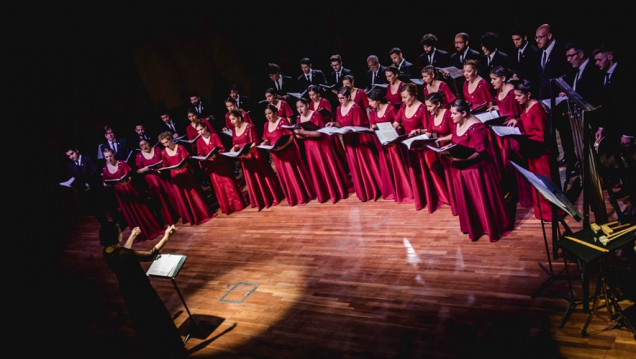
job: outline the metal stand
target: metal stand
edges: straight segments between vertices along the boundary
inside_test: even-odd
[[[184,340],[184,345],[188,341],[191,335],[192,331],[197,324],[188,307],[182,294],[178,287],[174,277],[170,277],[170,278],[177,293],[185,308],[191,322]]]

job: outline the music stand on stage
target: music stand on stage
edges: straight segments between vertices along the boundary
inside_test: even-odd
[[[558,213],[557,209],[560,209],[571,216],[577,221],[581,221],[582,216],[564,194],[550,179],[545,176],[535,174],[518,165],[513,161],[509,161],[528,181],[536,190],[537,194],[537,203],[539,200],[539,193],[551,204],[552,212],[552,247],[554,258],[558,258],[556,254],[557,249],[555,244],[561,235],[558,223],[562,224],[565,230],[563,235],[572,233],[563,216]],[[534,298],[545,288],[556,280],[561,279],[568,279],[570,298],[564,298],[569,301],[571,307],[575,306],[577,301],[573,299],[573,292],[570,280],[570,276],[567,272],[567,264],[564,257],[566,276],[556,275],[552,266],[552,261],[545,228],[544,221],[541,220],[544,241],[548,262],[548,268],[539,263],[541,267],[550,277],[533,293],[532,298]],[[539,216],[542,217],[541,206],[539,206]]]
[[[191,321],[191,324],[184,340],[184,344],[186,343],[191,335],[192,330],[197,324],[194,319],[177,284],[175,279],[182,267],[187,257],[185,255],[177,254],[160,254],[153,262],[147,271],[146,275],[150,277],[165,278],[170,279]]]

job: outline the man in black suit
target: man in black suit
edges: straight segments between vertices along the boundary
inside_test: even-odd
[[[517,79],[525,79],[530,80],[534,87],[531,93],[538,93],[539,73],[539,68],[540,54],[539,49],[528,41],[528,37],[525,32],[518,30],[512,30],[511,37],[515,49],[514,53],[511,57],[512,70],[516,76]]]
[[[537,99],[549,99],[551,95],[550,90],[550,83],[551,79],[562,77],[566,74],[567,64],[565,57],[565,51],[562,45],[558,44],[553,35],[550,24],[542,24],[535,30],[535,40],[541,55],[539,61],[539,85]],[[551,110],[554,121],[553,125],[559,133],[561,141],[562,153],[562,157],[558,162],[559,166],[568,166],[567,175],[575,175],[577,170],[577,163],[572,136],[572,131],[567,113],[567,106],[566,102],[561,102],[559,106]],[[554,92],[553,97],[559,94]]]
[[[236,84],[232,84],[230,87],[229,92],[229,97],[233,98],[236,102],[236,106],[241,109],[247,112],[251,111],[252,107],[249,97],[244,95],[239,92],[239,88]]]
[[[70,185],[80,205],[88,210],[98,220],[100,224],[104,224],[108,222],[106,214],[109,213],[112,219],[120,224],[121,228],[125,228],[127,225],[122,213],[118,210],[118,206],[111,188],[105,188],[101,182],[101,170],[96,163],[90,156],[82,154],[76,147],[70,146],[65,149],[65,153],[69,160],[67,164],[67,174],[74,179]]]
[[[327,82],[329,86],[333,86],[332,92],[336,93],[342,86],[342,81],[345,75],[353,75],[353,71],[342,66],[342,60],[341,55],[335,54],[330,57],[330,63],[332,71],[329,75],[328,82]]]
[[[175,122],[169,112],[164,108],[160,107],[158,110],[162,123],[160,124],[158,132],[160,133],[166,131],[172,132],[173,139],[179,137],[186,135],[186,129],[185,125],[180,122]]]
[[[424,51],[420,56],[420,70],[426,66],[431,65],[435,67],[448,67],[450,64],[450,54],[446,51],[437,48],[438,42],[438,38],[434,34],[428,33],[422,36],[420,43]]]
[[[626,109],[632,108],[631,101],[633,101],[632,91],[630,85],[634,77],[633,69],[622,62],[617,61],[617,54],[613,46],[608,45],[597,48],[593,52],[594,62],[603,73],[603,82],[601,95],[602,111],[601,123],[595,135],[598,141],[604,136],[603,142],[607,141],[606,146],[616,159],[616,163],[612,170],[619,180],[621,185],[621,190],[614,194],[615,198],[622,198],[629,195],[630,207],[624,211],[632,222],[636,217],[636,207],[634,203],[636,199],[636,150],[635,145],[636,123],[631,116],[625,114]]]
[[[134,135],[131,136],[129,142],[132,148],[139,148],[139,143],[142,139],[145,140],[152,146],[158,143],[157,136],[148,132],[145,125],[141,123],[137,123],[134,128]]]
[[[271,88],[275,90],[276,94],[287,100],[289,97],[286,92],[293,92],[297,89],[297,85],[292,77],[288,76],[282,74],[279,65],[274,63],[269,63],[267,66],[267,73],[270,80],[265,88]],[[265,89],[261,92],[264,93]]]
[[[566,50],[565,55],[566,59],[572,67],[572,71],[567,74],[565,79],[568,84],[589,103],[595,106],[600,105],[600,94],[603,83],[603,72],[596,66],[593,63],[587,55],[583,47],[578,45],[573,42],[569,42],[565,47]]]
[[[483,54],[479,61],[480,63],[479,75],[485,79],[489,79],[490,71],[497,66],[501,66],[509,70],[510,67],[508,55],[499,49],[500,41],[499,35],[493,32],[486,32],[481,36],[480,41],[481,49]]]
[[[98,151],[97,160],[104,160],[103,153],[103,149],[108,148],[112,149],[115,154],[115,159],[123,161],[127,161],[129,157],[131,151],[125,138],[118,139],[116,136],[114,131],[110,125],[106,125],[104,128],[104,136],[106,140],[98,146]]]
[[[195,110],[197,114],[200,119],[204,119],[213,120],[212,108],[212,106],[205,100],[200,97],[198,93],[192,91],[189,95],[189,100],[192,106],[190,107]]]
[[[301,93],[305,92],[310,85],[325,85],[327,84],[325,76],[322,70],[313,69],[310,58],[302,58],[300,61],[301,73],[297,79],[298,88],[297,86],[297,92]],[[304,97],[309,97],[306,93]]]
[[[451,65],[461,70],[463,69],[463,63],[469,59],[479,60],[480,56],[480,53],[469,46],[470,39],[468,34],[464,32],[460,32],[455,35],[454,40],[454,46],[456,51],[451,55],[450,62]],[[461,76],[453,80],[454,93],[457,94],[458,98],[463,98],[463,85],[465,81],[465,77]],[[450,78],[446,74],[444,78]]]
[[[396,46],[389,51],[389,55],[393,64],[397,67],[400,72],[399,79],[405,82],[410,82],[410,78],[419,78],[421,77],[418,71],[416,71],[415,66],[410,62],[404,59],[401,49]]]
[[[366,89],[369,90],[376,84],[387,85],[388,83],[385,72],[387,67],[380,64],[379,59],[376,55],[369,55],[366,60],[368,68],[367,75]]]

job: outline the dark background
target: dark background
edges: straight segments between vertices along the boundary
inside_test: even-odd
[[[366,56],[377,54],[383,65],[390,65],[389,50],[396,46],[401,48],[406,59],[417,65],[422,50],[419,44],[422,35],[429,32],[438,35],[440,48],[453,53],[453,34],[463,31],[471,35],[473,48],[478,49],[478,39],[486,31],[496,31],[502,38],[502,50],[511,54],[510,30],[526,30],[532,43],[536,26],[550,22],[557,41],[580,40],[591,48],[608,40],[628,47],[634,41],[626,30],[628,23],[621,9],[577,6],[562,10],[537,2],[509,2],[505,6],[475,2],[472,7],[446,2],[431,6],[402,4],[394,2],[374,6],[369,3],[346,5],[334,2],[289,3],[273,2],[255,6],[236,0],[222,6],[193,3],[174,5],[119,5],[111,3],[35,5],[5,10],[11,21],[4,24],[9,56],[16,63],[5,68],[9,77],[9,107],[16,111],[15,117],[7,116],[6,122],[18,124],[18,134],[28,135],[19,148],[24,149],[26,169],[13,172],[11,179],[18,184],[20,200],[7,202],[16,220],[9,225],[20,230],[16,257],[21,268],[16,278],[23,289],[15,293],[26,311],[15,311],[22,317],[15,323],[43,326],[37,331],[64,328],[70,335],[77,334],[73,323],[58,323],[58,315],[48,318],[56,309],[42,305],[57,302],[40,296],[54,294],[59,278],[66,275],[56,264],[61,239],[74,218],[57,183],[66,179],[64,147],[71,144],[94,157],[97,144],[103,140],[103,125],[112,124],[121,138],[132,134],[134,123],[141,121],[152,127],[160,121],[154,107],[160,102],[177,113],[187,104],[186,91],[194,90],[217,106],[216,116],[223,116],[228,83],[236,82],[245,94],[256,100],[263,99],[263,81],[267,79],[265,65],[269,62],[279,63],[284,74],[296,77],[300,72],[299,60],[303,57],[312,58],[314,68],[330,73],[329,56],[336,53],[342,54],[344,66],[363,77],[366,72]],[[60,331],[52,340],[65,335]]]

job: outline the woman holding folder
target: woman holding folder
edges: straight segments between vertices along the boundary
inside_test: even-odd
[[[162,166],[161,150],[149,144],[147,140],[141,139],[139,143],[140,150],[135,157],[135,161],[138,174],[142,175],[147,185],[150,196],[156,203],[164,225],[169,225],[174,224],[179,220],[179,216],[176,210],[176,206],[171,193],[173,191],[171,182],[159,175],[154,169],[158,168]]]
[[[317,131],[316,130],[325,126],[324,117],[319,112],[310,109],[310,105],[305,98],[301,98],[296,101],[296,108],[299,114],[296,122],[299,127],[294,130],[296,137],[304,141],[305,149],[305,154],[311,181],[318,201],[322,203],[330,199],[334,203],[341,199],[347,198],[352,186],[344,166],[339,157],[338,150],[339,143],[335,142],[332,137]]]
[[[200,160],[200,164],[204,172],[209,178],[210,183],[213,189],[221,212],[227,215],[245,208],[247,203],[239,184],[234,174],[233,167],[228,158],[217,154],[225,151],[221,138],[215,133],[210,131],[210,128],[203,122],[197,123],[197,131],[200,136],[197,141],[197,155],[206,158]],[[214,153],[208,157],[207,157],[210,153]]]
[[[512,223],[508,216],[496,170],[488,150],[489,143],[488,138],[489,129],[470,112],[470,106],[464,99],[457,99],[451,105],[450,111],[453,123],[451,127],[451,138],[452,144],[463,146],[474,151],[465,158],[454,157],[448,154],[452,162],[452,179],[461,231],[468,234],[470,239],[474,241],[478,240],[481,235],[486,234],[492,243],[508,233],[512,227]]]
[[[276,90],[272,88],[268,88],[265,92],[265,98],[268,104],[276,107],[277,109],[278,116],[290,119],[293,117],[293,112],[291,106],[285,101],[280,99],[277,94]]]
[[[274,172],[269,162],[268,156],[261,149],[255,148],[258,138],[257,132],[254,125],[244,122],[242,115],[238,110],[232,110],[229,116],[234,127],[232,151],[237,151],[245,146],[249,146],[253,149],[246,155],[239,157],[242,167],[247,188],[250,206],[259,210],[278,204],[282,200],[283,195]]]
[[[271,155],[276,169],[276,173],[282,190],[289,205],[305,204],[315,198],[313,187],[308,175],[308,171],[304,162],[301,157],[300,151],[291,130],[281,126],[291,126],[288,120],[277,115],[277,109],[272,105],[268,105],[265,109],[265,117],[267,121],[264,126],[261,145],[278,145],[278,141],[282,138],[286,143],[282,144],[283,148],[272,148]]]
[[[216,216],[205,201],[199,184],[188,167],[189,153],[185,147],[179,144],[173,142],[171,133],[168,130],[158,135],[159,142],[165,147],[161,153],[162,163],[163,167],[158,169],[161,173],[169,172],[169,176],[172,186],[172,194],[174,203],[181,219],[184,224],[188,223],[192,225],[197,225],[205,222]]]
[[[102,179],[104,186],[114,186],[116,199],[126,221],[127,225],[131,228],[139,227],[141,230],[139,240],[151,240],[163,233],[163,229],[146,204],[142,201],[139,193],[133,185],[131,181],[132,169],[126,162],[115,159],[115,152],[106,146],[102,151],[106,163],[103,168],[102,175]]]

